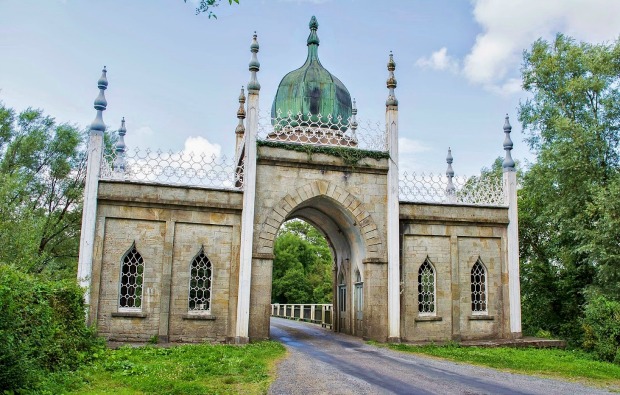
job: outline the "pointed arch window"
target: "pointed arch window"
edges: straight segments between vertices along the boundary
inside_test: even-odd
[[[208,257],[204,254],[204,246],[200,250],[191,261],[188,306],[188,310],[196,312],[209,312],[211,305],[212,277],[212,264]]]
[[[486,271],[479,257],[478,259],[471,269],[471,301],[472,313],[477,314],[482,314],[487,313],[487,297],[486,288],[487,290]]]
[[[140,310],[142,306],[143,276],[144,270],[144,261],[141,255],[137,249],[134,241],[132,245],[124,255],[121,261],[121,273],[119,299],[119,309]]]
[[[344,312],[346,311],[347,293],[347,288],[346,286],[344,273],[342,270],[339,274],[338,279],[338,300],[339,310],[340,312]]]
[[[418,271],[418,310],[421,315],[426,314],[428,315],[435,314],[435,294],[436,290],[435,277],[435,271],[428,257],[420,267]]]

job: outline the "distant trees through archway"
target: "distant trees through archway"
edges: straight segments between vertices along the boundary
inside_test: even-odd
[[[284,223],[278,232],[274,245],[273,277],[272,286],[272,303],[332,303],[333,283],[332,273],[333,259],[327,240],[314,226],[300,219],[293,219]]]

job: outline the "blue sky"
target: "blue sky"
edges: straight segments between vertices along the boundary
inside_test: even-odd
[[[189,149],[232,156],[239,89],[248,82],[249,42],[254,31],[258,31],[262,110],[269,111],[279,81],[286,73],[299,67],[305,61],[309,19],[314,14],[319,21],[320,62],[343,82],[358,104],[359,118],[383,122],[386,96],[387,60],[390,49],[394,52],[398,89],[402,170],[444,172],[447,147],[452,147],[456,174],[474,174],[502,154],[502,120],[507,112],[511,118],[516,159],[531,159],[517,117],[517,104],[527,96],[519,88],[520,55],[538,37],[550,39],[559,31],[588,42],[614,41],[620,33],[620,0],[394,0],[390,1],[340,0],[240,0],[240,4],[229,6],[226,0],[216,9],[217,20],[194,14],[194,5],[178,0],[119,0],[97,1],[73,0],[0,0],[0,101],[19,110],[29,106],[41,108],[61,122],[70,122],[86,128],[95,116],[92,104],[97,94],[96,83],[103,65],[108,66],[108,107],[103,119],[111,129],[118,129],[122,115],[127,119],[127,146],[178,151]]]

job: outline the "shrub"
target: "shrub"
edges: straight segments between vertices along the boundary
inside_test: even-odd
[[[46,372],[78,368],[80,364],[90,359],[102,345],[102,341],[97,338],[93,330],[85,325],[84,318],[83,290],[73,281],[47,281],[22,273],[7,265],[0,264],[0,391],[32,388]]]
[[[620,302],[610,300],[602,296],[595,296],[589,301],[585,308],[585,316],[583,321],[584,335],[584,341],[583,345],[586,350],[592,351],[602,360],[620,364]]]

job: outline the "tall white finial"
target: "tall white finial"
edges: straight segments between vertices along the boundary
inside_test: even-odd
[[[386,101],[386,106],[390,107],[391,106],[398,106],[398,101],[395,96],[395,89],[397,85],[397,82],[395,78],[394,73],[396,66],[394,61],[392,52],[390,50],[389,60],[387,66],[389,72],[389,76],[386,82],[389,92],[388,97]]]
[[[238,124],[235,130],[236,134],[243,134],[245,131],[244,120],[246,116],[245,107],[246,98],[243,86],[242,86],[238,101],[239,101],[239,108],[237,112]]]
[[[454,171],[452,167],[453,157],[451,153],[451,149],[449,147],[448,152],[446,159],[448,166],[446,171],[446,175],[448,179],[446,190],[446,194],[451,202],[454,201],[455,197],[456,189],[453,183]]]
[[[125,172],[126,164],[125,154],[126,150],[126,146],[124,141],[124,137],[126,134],[125,120],[123,116],[121,123],[121,126],[118,131],[118,139],[115,146],[116,156],[114,162],[114,171],[121,173]]]
[[[106,77],[107,71],[104,65],[101,76],[97,84],[99,89],[99,93],[97,97],[94,102],[94,107],[97,111],[96,117],[91,124],[90,129],[91,133],[103,133],[106,127],[103,121],[102,113],[107,107],[107,101],[105,97],[104,91],[106,90],[108,85],[107,76]]]
[[[511,130],[512,128],[510,124],[508,114],[506,114],[504,127],[503,128],[505,135],[503,146],[506,153],[502,164],[505,171],[515,171],[515,163],[511,156],[511,151],[513,148],[513,143],[510,137]]]
[[[350,127],[352,136],[351,136],[355,141],[356,139],[356,131],[358,127],[357,118],[356,120],[357,112],[356,102],[354,98],[352,104],[352,114],[350,123]]]
[[[254,33],[252,41],[250,48],[252,55],[251,60],[249,64],[249,70],[251,73],[251,77],[250,81],[247,86],[248,92],[253,91],[259,91],[261,87],[257,79],[257,73],[260,68],[260,64],[257,57],[257,54],[259,50],[259,45],[257,39],[257,35],[255,31]]]

